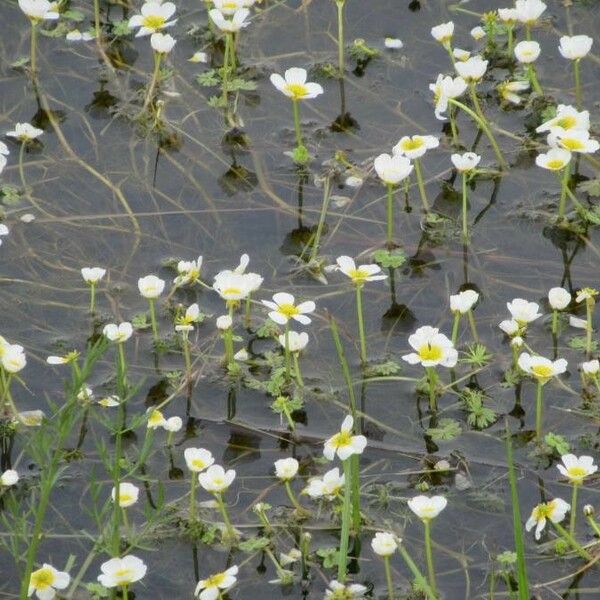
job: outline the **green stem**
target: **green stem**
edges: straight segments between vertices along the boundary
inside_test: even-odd
[[[194,522],[196,519],[196,487],[198,479],[198,476],[196,472],[192,471],[191,474],[190,499],[189,518],[190,522]]]
[[[316,232],[312,244],[312,248],[309,263],[312,264],[316,261],[327,214],[331,193],[330,195],[331,188],[329,176],[327,177],[324,184],[322,205]]]
[[[394,214],[393,191],[393,184],[388,183],[387,186],[387,242],[388,248],[392,248],[393,244],[394,228]]]
[[[596,535],[596,536],[600,537],[600,528],[598,524],[595,520],[593,516],[593,515],[586,516],[588,522],[594,531]]]
[[[507,28],[507,33],[508,39],[507,50],[508,58],[511,59],[513,58],[513,38],[514,38],[513,34],[514,26],[512,25],[508,25]]]
[[[468,208],[467,185],[467,174],[466,172],[462,174],[462,231],[463,239],[466,243],[468,240]]]
[[[351,463],[352,495],[352,524],[355,536],[360,533],[361,525],[360,494],[360,454],[353,454],[350,459]],[[357,425],[355,422],[355,432],[357,432]]]
[[[231,319],[231,323],[230,327],[225,330],[223,334],[226,357],[226,364],[229,369],[234,363],[233,338],[233,303],[229,303],[229,315]]]
[[[501,169],[507,169],[508,165],[503,157],[503,156],[490,128],[488,125],[487,121],[483,115],[481,117],[467,106],[455,99],[448,99],[449,103],[459,108],[468,114],[482,129],[488,138],[492,146],[497,159],[500,165]]]
[[[391,571],[390,560],[390,556],[384,556],[383,559],[386,579],[388,591],[388,600],[394,600],[394,589]]]
[[[587,322],[586,329],[586,354],[589,361],[592,351],[592,341],[593,325],[592,321],[593,317],[593,312],[594,300],[591,298],[586,298],[586,318]]]
[[[228,67],[233,75],[237,68],[236,53],[234,33],[231,32],[226,34],[226,41],[229,45],[229,63]]]
[[[334,341],[339,362],[341,367],[348,392],[349,404],[349,409],[356,425],[357,421],[356,410],[356,402],[351,374],[345,355],[343,346],[339,334],[337,324],[334,318],[330,316],[329,320],[332,334]]]
[[[189,332],[185,331],[182,334],[182,342],[186,373],[186,380],[188,383],[191,379],[191,374],[192,370],[191,363],[191,358],[188,333]]]
[[[295,99],[292,99],[293,114],[296,142],[297,147],[303,147],[303,142],[301,130],[300,126],[299,105],[299,101]]]
[[[362,303],[362,285],[358,284],[355,286],[356,290],[356,305],[358,324],[360,343],[360,356],[362,364],[365,365],[367,362],[367,354],[363,312]]]
[[[553,525],[558,532],[569,544],[584,560],[588,561],[592,560],[592,556],[581,546],[571,534],[558,523],[553,523]]]
[[[452,137],[452,145],[457,146],[459,142],[457,125],[455,115],[455,107],[449,105],[448,112],[449,118]]]
[[[158,52],[154,52],[154,68],[151,81],[148,89],[146,95],[142,109],[142,112],[147,109],[153,97],[155,88],[159,77],[160,71],[160,67],[162,55]]]
[[[128,585],[123,585],[122,588],[122,600],[128,600]]]
[[[579,111],[581,108],[582,97],[581,93],[580,72],[580,59],[574,60],[574,71],[575,87],[576,101],[576,105]]]
[[[286,382],[290,382],[291,378],[291,362],[289,346],[289,335],[290,329],[289,320],[285,323],[284,343],[285,365],[285,372]]]
[[[30,59],[30,64],[31,72],[34,79],[37,71],[37,56],[36,58],[37,50],[37,31],[38,23],[32,19],[31,24],[31,36]]]
[[[399,552],[418,584],[420,589],[423,589],[428,596],[428,600],[436,600],[437,594],[434,589],[431,588],[425,577],[421,572],[406,549],[400,544],[398,547]]]
[[[156,344],[159,339],[158,329],[155,311],[155,300],[150,298],[149,300],[148,298],[149,306],[151,323],[154,341]]]
[[[299,352],[293,352],[292,354],[294,365],[294,370],[298,386],[303,387],[304,387],[304,384],[299,364]]]
[[[347,559],[349,544],[349,539],[351,515],[351,497],[352,493],[351,486],[351,460],[347,459],[343,461],[343,467],[345,479],[344,488],[344,495],[342,513],[342,525],[340,535],[340,541],[338,561],[338,566],[337,579],[340,583],[344,583],[346,579]]]
[[[576,523],[577,511],[577,506],[578,490],[579,484],[575,483],[573,485],[571,503],[570,516],[569,529],[569,533],[571,536],[575,536]]]
[[[437,595],[436,581],[431,542],[430,520],[423,520],[424,528],[425,548],[428,573],[428,578],[429,584],[435,595]]]
[[[296,510],[300,514],[305,514],[308,512],[300,504],[297,499],[291,487],[289,480],[285,480],[284,484],[288,498]]]
[[[562,177],[560,178],[561,184],[561,190],[559,204],[559,209],[558,218],[560,222],[565,219],[566,201],[567,195],[570,176],[570,162],[564,167]]]
[[[543,96],[543,91],[539,83],[534,65],[530,63],[527,66],[528,77],[531,84],[532,88],[538,95]]]
[[[457,310],[454,314],[453,326],[452,329],[451,340],[454,346],[456,346],[457,342],[459,327],[460,322],[462,314],[458,311]]]
[[[553,310],[552,319],[551,331],[554,337],[557,335],[558,321],[558,312],[557,310]]]
[[[113,485],[115,492],[115,497],[113,509],[113,525],[111,545],[112,557],[119,557],[120,553],[120,525],[121,509],[119,505],[121,470],[122,446],[122,430],[125,412],[125,403],[122,398],[119,405],[115,435],[115,444],[113,474]],[[121,343],[118,347],[122,347]]]
[[[437,375],[434,367],[426,367],[426,371],[428,379],[429,387],[429,403],[431,412],[437,412],[438,407],[437,404]]]
[[[345,0],[336,0],[337,6],[338,34],[338,57],[339,77],[343,79],[345,71],[344,48],[344,10]]]
[[[248,295],[245,302],[245,313],[244,324],[247,329],[250,329],[251,325],[251,296],[249,293]]]
[[[470,83],[469,86],[470,96],[476,113],[482,121],[486,120],[481,107],[478,97],[476,89],[475,83]]]
[[[469,323],[474,342],[479,344],[479,339],[475,321],[472,309],[470,309],[467,313]]]
[[[418,187],[425,212],[429,213],[430,209],[427,197],[420,163],[420,159],[415,159],[413,164],[414,164]]]
[[[90,301],[89,312],[92,314],[96,313],[95,312],[95,308],[96,284],[91,282],[90,287]]]
[[[536,390],[536,441],[540,444],[542,437],[542,422],[543,400],[543,387],[542,383],[538,382]]]
[[[231,523],[228,513],[227,508],[224,502],[222,493],[216,493],[215,495],[216,501],[224,522],[227,536],[230,540],[235,539],[236,535]]]

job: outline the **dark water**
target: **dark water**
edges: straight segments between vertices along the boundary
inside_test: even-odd
[[[455,46],[477,48],[468,33],[478,19],[451,11],[445,2],[347,1],[347,39],[363,38],[382,53],[359,73],[350,57],[342,109],[338,81],[321,79],[326,94],[302,106],[303,125],[314,160],[304,181],[283,152],[292,148],[291,106],[268,82],[270,72],[336,60],[334,2],[313,0],[304,11],[298,2],[268,2],[241,37],[240,56],[257,81],[257,90],[240,96],[237,113],[249,142],[245,149],[226,144],[223,114],[206,103],[214,91],[197,85],[194,78],[208,67],[186,62],[202,46],[184,32],[206,25],[203,4],[186,0],[178,5],[177,45],[169,60],[176,70],[166,89],[164,113],[172,146],[159,148],[155,136],[144,136],[122,115],[133,91],[146,83],[152,59],[147,40],[124,40],[119,49],[127,64],[112,73],[98,58],[94,45],[40,37],[39,86],[60,120],[62,134],[82,164],[69,155],[43,116],[27,76],[9,65],[28,52],[29,27],[14,2],[0,3],[3,34],[0,41],[2,129],[9,130],[16,121],[29,121],[46,128],[41,147],[26,153],[24,170],[31,195],[5,213],[11,233],[2,246],[2,335],[23,344],[28,352],[27,387],[16,392],[20,409],[45,408],[45,396],[57,399],[62,391],[61,373],[45,366],[45,357],[59,348],[82,348],[91,333],[86,291],[79,274],[81,266],[102,265],[110,272],[99,296],[100,322],[126,320],[147,308],[137,292],[136,278],[152,272],[171,280],[167,259],[204,256],[206,282],[219,270],[236,266],[240,253],[249,252],[253,269],[266,277],[261,298],[281,289],[317,302],[318,316],[310,327],[311,342],[302,363],[306,383],[322,393],[307,396],[304,422],[298,424],[298,440],[293,442],[270,409],[267,395],[241,387],[230,390],[217,363],[222,346],[211,320],[198,328],[197,349],[205,352],[187,416],[187,432],[176,434],[175,465],[185,470],[183,446],[203,446],[239,473],[229,497],[234,522],[249,534],[257,520],[250,508],[260,493],[275,507],[288,502],[271,476],[273,460],[294,455],[306,465],[305,474],[317,472],[322,440],[337,429],[347,399],[325,315],[327,310],[338,319],[356,379],[360,381],[353,296],[340,275],[330,275],[327,287],[306,275],[294,275],[296,241],[317,222],[323,192],[312,181],[337,150],[345,151],[349,160],[369,170],[373,156],[390,149],[402,135],[425,133],[444,137],[433,113],[428,85],[440,71],[450,72],[446,53],[429,35],[431,26],[453,18],[457,27]],[[551,226],[558,190],[554,175],[535,167],[534,156],[516,139],[498,136],[512,169],[503,178],[478,180],[470,193],[473,236],[467,250],[454,238],[437,240],[423,231],[417,187],[410,187],[411,212],[398,210],[396,228],[410,262],[395,273],[394,286],[373,284],[365,288],[365,311],[369,350],[374,361],[397,358],[407,350],[407,335],[421,325],[437,325],[449,334],[448,296],[469,282],[483,295],[476,314],[482,340],[496,357],[476,379],[491,397],[490,407],[508,418],[514,433],[533,429],[533,383],[523,384],[521,412],[515,409],[515,390],[501,386],[502,371],[510,365],[510,351],[495,325],[506,316],[505,302],[517,296],[540,301],[551,286],[598,287],[598,233],[592,228],[578,235]],[[422,565],[421,525],[409,517],[404,499],[413,497],[421,469],[444,458],[457,470],[437,479],[434,491],[448,496],[449,507],[433,526],[439,586],[447,600],[485,597],[490,556],[513,547],[509,498],[502,438],[504,420],[481,432],[467,429],[454,440],[432,444],[423,434],[429,424],[424,403],[419,407],[412,382],[382,381],[357,386],[370,446],[362,461],[366,511],[374,528],[394,527]],[[143,585],[136,585],[137,598],[190,597],[198,577],[244,561],[249,556],[192,545],[168,529],[134,552],[150,565]],[[332,202],[320,254],[332,260],[340,254],[364,255],[381,246],[385,235],[385,205],[382,186],[372,177],[357,191],[337,184],[334,193],[348,200]],[[56,494],[46,529],[57,536],[42,543],[39,560],[62,566],[71,553],[77,556],[76,569],[92,547],[80,531],[96,534],[84,511],[90,465],[101,471],[91,429],[84,443],[85,458],[71,465]],[[543,49],[537,72],[546,94],[563,103],[573,103],[571,66],[558,55],[558,33],[597,33],[599,4],[551,2],[543,26],[533,32]],[[580,563],[541,555],[527,535],[530,577],[540,598],[595,598],[600,579],[593,569],[573,579]],[[597,421],[574,414],[582,399],[553,383],[546,388],[545,429],[566,435],[576,454],[597,452]],[[245,564],[230,598],[320,598],[331,573],[314,567],[309,588],[269,586],[276,573],[256,555]],[[127,343],[127,355],[143,385],[129,412],[149,406],[168,371],[182,367],[179,355],[164,355],[156,371],[147,332]],[[523,516],[540,498],[540,487],[567,500],[571,489],[559,482],[555,466],[541,465],[530,457],[531,446],[517,450]],[[428,193],[438,213],[459,217],[459,196],[452,193],[448,139],[424,159]],[[492,89],[507,73],[497,68],[483,85],[485,111],[500,128],[523,138],[531,109],[499,111]],[[182,497],[189,483],[172,479],[167,453],[158,448],[147,468],[151,491],[162,480],[169,501]],[[368,547],[366,535],[355,581],[375,583],[374,595],[384,594],[383,571]],[[584,104],[596,122],[599,60],[594,55],[583,61]],[[197,300],[208,314],[222,314],[221,300],[198,288],[179,292],[175,298],[186,305]],[[328,514],[309,523],[314,547],[336,545]],[[576,367],[584,355],[567,347],[570,330],[559,339],[558,354],[570,360],[569,386],[579,389]],[[107,355],[90,382],[97,394],[110,389],[112,357]],[[548,327],[536,322],[528,342],[546,356],[552,353]],[[17,166],[18,147],[14,145],[2,181],[22,188]],[[90,165],[121,191],[139,226],[139,231],[113,191],[82,165]],[[465,420],[456,396],[444,396],[441,416]],[[343,110],[358,124],[351,132],[333,132],[330,125]],[[463,116],[459,122],[462,142],[470,145],[477,132]],[[405,48],[392,53],[382,48],[385,35],[401,37]],[[186,398],[182,395],[169,404],[167,415],[186,415]],[[483,138],[478,146],[483,166],[494,167],[493,155]],[[383,485],[394,483],[385,509],[374,502]],[[598,489],[592,484],[581,493],[581,504],[598,502]],[[473,2],[462,5],[477,12],[498,7],[497,2]],[[17,589],[17,580],[3,577],[0,589],[8,596]],[[96,557],[83,581],[94,581],[103,557]],[[408,574],[398,558],[396,580],[406,588]],[[290,550],[294,536],[283,533],[277,550]],[[594,170],[581,160],[580,175],[593,178]],[[123,19],[122,8],[110,6],[111,20]],[[457,472],[471,484],[468,490],[456,485]],[[31,224],[18,220],[26,212],[37,216]],[[3,571],[13,563],[6,555],[0,559]],[[168,316],[162,315],[163,332],[170,332]],[[406,366],[402,375],[418,376],[417,370]],[[143,523],[143,514],[133,511],[133,522]],[[17,466],[26,473],[26,457]]]

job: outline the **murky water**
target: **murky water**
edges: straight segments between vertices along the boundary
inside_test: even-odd
[[[366,330],[372,362],[398,357],[407,350],[407,334],[426,323],[450,331],[447,297],[469,283],[483,295],[476,314],[482,341],[497,358],[476,378],[500,419],[485,431],[468,430],[450,441],[434,442],[424,432],[431,424],[410,383],[395,380],[360,383],[353,295],[340,275],[330,274],[326,286],[305,274],[295,274],[297,255],[318,219],[323,193],[313,180],[339,150],[353,163],[370,168],[372,157],[391,148],[403,134],[426,133],[443,137],[441,123],[434,118],[428,86],[441,70],[450,72],[447,54],[429,35],[430,27],[451,18],[457,23],[456,47],[475,48],[469,33],[477,18],[452,11],[445,2],[347,1],[347,39],[363,38],[382,54],[357,70],[351,57],[342,100],[337,80],[318,78],[326,94],[302,106],[303,127],[314,159],[307,176],[300,175],[284,152],[294,144],[290,105],[268,82],[270,72],[336,61],[334,2],[268,2],[241,37],[240,55],[258,89],[238,96],[237,115],[248,144],[230,143],[222,113],[206,104],[214,89],[200,87],[194,79],[208,67],[186,61],[201,45],[198,35],[184,35],[206,25],[203,3],[186,0],[178,4],[177,46],[168,60],[176,69],[163,94],[166,129],[161,139],[143,135],[123,114],[134,90],[145,84],[153,65],[148,43],[127,39],[109,50],[125,62],[113,71],[98,59],[95,45],[40,37],[39,86],[60,123],[60,136],[49,124],[25,74],[9,66],[28,51],[28,24],[14,3],[1,2],[2,130],[25,120],[45,129],[41,146],[24,153],[24,173],[29,194],[5,212],[11,233],[2,246],[2,334],[24,345],[29,355],[25,388],[16,393],[21,410],[45,407],[45,396],[57,400],[63,388],[61,374],[44,364],[47,354],[83,346],[91,334],[86,291],[78,272],[82,266],[100,264],[109,270],[109,280],[99,295],[98,333],[106,321],[130,319],[147,308],[137,291],[136,278],[151,272],[171,280],[170,259],[204,256],[206,282],[221,269],[234,267],[243,251],[251,254],[251,268],[266,277],[260,298],[283,289],[317,303],[318,315],[310,329],[311,343],[302,363],[309,394],[295,440],[270,409],[268,395],[237,385],[231,389],[218,364],[222,344],[211,321],[198,328],[199,374],[189,405],[183,394],[170,403],[167,413],[187,416],[186,430],[177,434],[172,465],[165,450],[156,452],[147,466],[148,496],[155,501],[160,480],[169,501],[187,493],[183,446],[209,447],[218,461],[238,469],[238,478],[229,498],[235,524],[249,534],[257,520],[250,508],[260,494],[274,506],[287,504],[285,493],[270,476],[274,459],[293,455],[303,462],[305,476],[316,471],[322,440],[338,428],[346,395],[325,313],[336,316],[352,365],[370,447],[362,459],[366,512],[374,527],[406,525],[403,537],[419,563],[423,564],[421,530],[405,506],[425,468],[444,458],[455,468],[435,481],[434,491],[448,495],[449,507],[434,526],[439,586],[447,600],[485,597],[491,555],[513,547],[509,495],[502,438],[505,414],[514,433],[532,430],[534,386],[527,381],[519,391],[501,385],[502,371],[510,365],[510,350],[496,326],[513,296],[541,301],[550,287],[598,286],[599,235],[592,227],[578,235],[551,226],[558,188],[553,175],[534,166],[534,157],[513,136],[526,136],[529,109],[498,110],[494,87],[507,73],[498,67],[481,86],[486,114],[510,135],[499,137],[512,169],[503,177],[478,180],[470,192],[473,239],[467,249],[454,236],[436,237],[423,228],[417,186],[410,186],[410,207],[398,212],[397,235],[410,259],[389,283],[365,287]],[[191,544],[167,527],[138,551],[150,567],[137,598],[189,598],[198,578],[250,557]],[[81,565],[95,533],[84,511],[91,468],[101,473],[92,426],[83,441],[84,457],[69,468],[52,505],[40,557],[61,566],[72,553]],[[320,254],[333,261],[339,254],[367,255],[385,240],[384,188],[372,177],[358,191],[336,182]],[[544,26],[534,31],[544,54],[536,66],[544,91],[559,103],[573,103],[571,70],[557,51],[557,32],[594,34],[599,31],[598,2],[550,2]],[[593,569],[577,576],[578,562],[541,555],[527,535],[530,577],[540,598],[595,598],[600,579]],[[598,452],[597,421],[576,414],[582,400],[565,387],[550,385],[546,393],[545,429],[565,434],[577,454]],[[285,588],[267,584],[276,574],[259,553],[246,562],[230,598],[320,598],[331,574],[315,566],[311,581]],[[143,384],[130,413],[164,399],[167,372],[181,368],[181,356],[169,352],[155,365],[148,331],[128,343],[127,355]],[[448,139],[423,161],[434,210],[455,219],[460,216],[460,182],[451,175]],[[541,490],[568,498],[569,488],[557,482],[556,466],[536,463],[524,443],[517,452],[523,513],[539,500]],[[353,575],[358,582],[375,582],[374,597],[384,592],[381,564],[372,557],[367,536]],[[583,61],[584,103],[597,122],[599,60],[594,55]],[[177,292],[174,300],[187,304],[198,300],[204,311],[215,316],[223,312],[220,298],[197,288]],[[315,546],[336,546],[337,536],[326,513],[308,524]],[[565,383],[579,390],[576,366],[583,354],[566,346],[572,332],[563,332],[557,352],[568,359],[572,370]],[[112,389],[112,359],[109,353],[90,383],[98,394]],[[546,355],[552,354],[547,324],[533,327],[528,342]],[[15,144],[2,182],[22,188]],[[442,401],[442,416],[465,421],[457,397],[448,393]],[[471,144],[477,130],[462,115],[459,122],[462,143]],[[349,113],[356,126],[340,133],[330,126],[341,113]],[[401,37],[405,48],[390,53],[382,47],[385,35]],[[493,156],[484,137],[476,148],[484,155],[482,165],[494,168]],[[463,7],[477,12],[498,7],[497,2],[466,2]],[[274,346],[244,333],[255,353]],[[592,485],[582,493],[582,502],[598,503],[598,492]],[[111,4],[109,17],[116,22],[131,13]],[[0,588],[6,595],[15,592],[16,582],[4,576]],[[102,558],[97,556],[83,581],[93,581]],[[406,569],[398,561],[396,578],[408,588]],[[595,170],[581,160],[579,175],[593,178]],[[291,530],[279,549],[290,549],[295,533]],[[390,498],[384,509],[377,500],[385,490]],[[2,571],[12,572],[10,558],[2,558]],[[169,331],[169,315],[160,318],[164,333]],[[26,212],[36,216],[30,224],[19,221]],[[402,375],[416,376],[416,370],[405,366]],[[18,438],[13,460],[22,449]],[[143,524],[142,512],[131,519]]]

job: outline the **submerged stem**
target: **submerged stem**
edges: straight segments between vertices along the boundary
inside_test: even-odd
[[[536,391],[536,440],[539,444],[542,438],[542,422],[543,400],[543,386],[541,382],[538,381]]]
[[[393,184],[388,183],[387,186],[387,244],[390,249],[393,245],[394,227],[394,210],[393,199]]]
[[[467,173],[463,171],[462,178],[462,231],[463,239],[466,243],[468,240],[468,208],[467,185]]]
[[[437,594],[435,572],[433,560],[433,556],[431,542],[430,520],[423,520],[424,526],[424,530],[425,546],[428,575],[429,584],[435,594]]]
[[[429,213],[430,209],[427,197],[420,163],[420,159],[414,159],[414,167],[417,180],[418,187],[425,212]]]
[[[365,365],[367,362],[367,354],[363,312],[362,303],[362,285],[358,284],[356,286],[356,305],[358,324],[360,344],[360,356],[362,364]]]
[[[343,461],[343,467],[345,480],[344,483],[344,495],[342,513],[342,525],[340,535],[340,541],[338,561],[338,565],[337,580],[342,583],[346,581],[347,558],[349,543],[349,538],[351,514],[351,497],[352,493],[351,486],[351,460],[350,458]]]

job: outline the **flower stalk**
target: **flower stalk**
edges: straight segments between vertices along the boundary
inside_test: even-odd
[[[350,527],[352,508],[351,498],[352,494],[352,477],[351,460],[350,458],[343,461],[344,478],[344,493],[342,513],[342,523],[340,535],[340,542],[338,564],[337,580],[342,583],[346,581],[347,562],[347,558],[349,546],[349,541]]]

